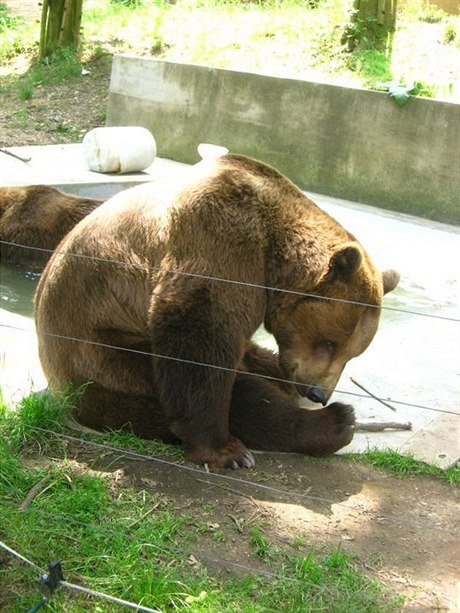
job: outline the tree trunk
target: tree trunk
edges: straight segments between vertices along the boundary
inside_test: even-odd
[[[66,47],[74,50],[78,50],[79,42],[83,0],[43,0],[39,48],[40,59],[50,56],[59,49]]]
[[[391,42],[396,23],[397,0],[353,0],[353,3],[349,22],[346,27],[341,41],[348,46],[350,52],[359,46],[364,46],[372,48],[386,48]]]

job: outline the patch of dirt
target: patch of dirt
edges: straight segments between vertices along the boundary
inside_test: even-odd
[[[112,59],[110,54],[99,56],[84,64],[81,78],[72,78],[50,85],[38,85],[30,99],[21,100],[16,86],[12,83],[11,74],[8,80],[0,77],[0,92],[1,96],[0,115],[0,147],[43,145],[80,142],[85,133],[95,127],[105,124],[105,120]],[[13,14],[29,20],[40,20],[41,4],[35,0],[2,0]],[[20,56],[14,72],[27,78],[28,56]]]
[[[111,55],[101,56],[83,66],[83,77],[69,79],[47,86],[38,85],[32,97],[26,100],[21,100],[15,87],[4,88],[0,86],[2,101],[0,108],[0,146],[4,147],[59,144],[64,143],[80,142],[85,133],[95,127],[105,125],[105,119],[111,67]]]
[[[9,11],[12,15],[20,16],[29,19],[39,19],[41,12],[41,8],[42,4],[36,0],[1,0],[8,7]]]
[[[425,477],[396,478],[383,471],[338,456],[326,459],[307,459],[295,454],[256,453],[256,469],[207,473],[191,464],[172,464],[160,459],[134,460],[109,454],[96,456],[87,445],[71,444],[66,455],[91,468],[114,475],[117,487],[130,486],[164,496],[175,513],[188,513],[191,521],[204,522],[209,528],[193,542],[191,563],[203,564],[213,571],[229,574],[247,574],[248,568],[263,572],[270,568],[254,551],[250,530],[256,524],[273,547],[306,556],[312,547],[318,550],[340,547],[352,557],[363,572],[387,586],[391,591],[404,594],[406,601],[402,610],[406,612],[458,611],[458,561],[460,557],[460,539],[459,491],[436,479]]]

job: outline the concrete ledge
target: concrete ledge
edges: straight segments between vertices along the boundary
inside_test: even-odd
[[[444,470],[454,466],[459,461],[460,455],[460,421],[458,415],[446,414],[438,418],[426,427],[417,432],[402,445],[399,451],[403,455],[411,455],[419,460],[439,467]]]
[[[118,54],[113,63],[107,118],[107,125],[141,125],[151,130],[156,139],[160,156],[188,163],[197,162],[196,148],[200,141],[226,145],[231,151],[247,154],[272,164],[304,189],[379,206],[444,222],[460,223],[460,209],[458,205],[460,144],[459,133],[460,105],[412,97],[405,107],[400,107],[386,94],[317,83],[161,61]]]
[[[156,158],[150,167],[141,172],[125,174],[114,174],[93,172],[89,170],[84,159],[83,148],[81,144],[68,144],[64,145],[12,147],[8,151],[30,160],[26,163],[5,154],[0,153],[0,187],[7,187],[40,184],[50,185],[67,192],[87,197],[107,199],[119,191],[146,182],[160,179],[185,170],[185,165],[165,159]]]

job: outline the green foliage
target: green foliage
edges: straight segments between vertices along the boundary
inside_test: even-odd
[[[42,60],[32,63],[28,71],[17,79],[16,87],[20,100],[27,100],[32,98],[37,87],[43,85],[47,86],[71,78],[79,78],[81,75],[81,63],[77,55],[70,49],[64,48]]]
[[[48,390],[44,390],[31,394],[23,399],[13,408],[8,407],[2,400],[0,404],[0,432],[5,438],[11,448],[19,450],[29,444],[37,444],[42,451],[48,449],[50,444],[50,438],[48,434],[40,431],[40,429],[62,432],[64,425],[64,421],[74,407],[76,398],[79,392],[73,392],[69,391],[65,393],[52,392]]]
[[[359,45],[363,48],[374,48],[375,44],[374,35],[377,23],[376,19],[368,15],[365,20],[356,16],[354,21],[347,25],[342,40],[343,44],[347,44],[348,49],[351,51]]]
[[[135,9],[140,7],[143,3],[143,0],[110,0],[112,4],[116,5],[120,5],[127,8],[131,9]]]
[[[168,444],[158,440],[149,440],[141,439],[131,432],[123,430],[104,432],[104,443],[117,448],[128,450],[146,455],[157,456],[155,455],[167,456],[177,461],[182,461],[186,458],[182,446]],[[101,435],[95,435],[87,434],[83,436],[87,440],[101,441]]]
[[[349,58],[349,65],[352,70],[361,76],[366,80],[366,84],[371,84],[377,81],[387,81],[391,79],[391,62],[387,53],[377,49],[357,49]]]
[[[452,486],[460,486],[460,464],[444,471],[435,466],[423,463],[415,459],[411,456],[401,455],[394,451],[388,450],[371,449],[364,454],[348,456],[358,461],[363,461],[376,467],[383,468],[398,476],[412,476],[419,475],[432,476],[448,482]]]
[[[56,82],[73,77],[79,77],[81,74],[81,63],[79,57],[72,49],[66,48],[62,48],[42,60],[41,64],[49,69],[48,75],[52,82]]]
[[[433,5],[428,2],[425,2],[418,12],[417,16],[420,21],[433,24],[434,23],[438,23],[442,21],[446,17],[446,13],[441,9]]]
[[[334,611],[387,612],[399,610],[399,602],[389,597],[381,587],[358,572],[343,551],[335,550],[320,554],[310,550],[307,556],[283,556],[277,551],[277,559],[283,560],[278,568],[273,568],[272,547],[258,529],[251,531],[251,539],[260,549],[259,564],[270,562],[270,577],[252,575],[226,579],[201,565],[190,565],[188,552],[181,545],[190,520],[188,515],[174,511],[174,502],[128,487],[117,489],[110,467],[100,474],[76,462],[49,460],[39,468],[26,464],[22,457],[0,442],[0,521],[3,542],[43,568],[53,559],[62,559],[66,580],[84,583],[87,587],[161,610],[186,610],[199,613],[249,611],[256,613],[283,611],[309,611],[313,613],[331,609],[327,603],[334,602]],[[2,602],[5,612],[29,610],[40,598],[35,589],[36,572],[12,559],[0,568],[2,587]],[[62,588],[54,594],[49,604],[51,610],[78,613],[85,610],[116,613],[120,608],[103,600],[91,600]],[[41,482],[45,476],[49,478],[25,511],[18,512],[18,507],[33,486]],[[216,531],[218,543],[223,535]]]
[[[260,526],[255,525],[251,530],[251,542],[254,547],[255,552],[257,556],[266,560],[270,559],[275,557],[276,553],[275,549],[269,541],[262,533]]]
[[[12,58],[23,53],[30,52],[37,43],[30,42],[34,40],[33,33],[33,27],[20,17],[11,15],[9,10],[5,3],[0,2],[0,61]]]
[[[353,7],[349,14],[349,20],[345,28],[343,29],[342,42],[347,48],[349,52],[359,49],[373,49],[386,50],[390,49],[393,36],[396,26],[396,13],[390,0],[383,0],[384,7],[380,14],[380,2],[367,2],[353,3]]]
[[[22,18],[15,16],[11,15],[6,4],[0,1],[0,33],[4,32],[10,28],[16,27],[23,22]]]
[[[28,100],[32,98],[35,91],[36,85],[33,79],[28,78],[26,79],[21,79],[18,83],[17,88],[18,96],[20,100]]]
[[[295,574],[298,579],[307,581],[314,584],[320,584],[323,578],[323,567],[319,561],[314,558],[314,550],[311,550],[308,555],[299,559],[296,563],[295,570]]]
[[[455,40],[457,36],[457,32],[456,28],[454,24],[450,22],[448,22],[445,27],[444,30],[442,39],[445,44],[449,44],[455,41]]]
[[[453,60],[438,60],[434,48],[428,55],[420,46],[427,32],[439,26],[426,22],[442,14],[425,5],[416,7],[412,3],[399,14],[391,48],[379,49],[367,44],[365,33],[359,46],[350,55],[340,40],[347,18],[343,0],[327,0],[311,2],[307,0],[262,0],[258,1],[228,0],[188,0],[184,2],[171,2],[167,0],[92,0],[84,5],[83,22],[82,58],[92,58],[115,51],[151,55],[167,60],[206,64],[218,67],[267,73],[276,76],[297,76],[329,81],[347,85],[372,87],[376,81],[409,83],[417,81],[427,84],[423,93],[450,100],[455,92],[453,68],[460,39],[453,31],[458,28],[456,18],[450,17],[444,40],[454,43],[448,47]],[[33,97],[36,87],[80,75],[78,57],[63,57],[59,54],[50,57],[43,67],[33,61],[31,68],[19,79],[18,92],[21,99],[27,100]],[[33,23],[15,19],[0,38],[0,61],[8,61],[22,53],[33,59],[37,50],[38,27]],[[357,20],[350,28],[363,28]]]
[[[3,541],[44,568],[51,559],[63,559],[66,578],[76,583],[83,577],[88,587],[155,608],[226,613],[249,611],[256,613],[285,610],[321,612],[333,601],[335,611],[389,612],[399,610],[400,601],[388,597],[380,585],[368,579],[356,570],[345,552],[339,549],[323,553],[293,554],[274,546],[263,532],[262,524],[254,524],[247,535],[259,565],[266,565],[271,577],[257,576],[227,580],[200,565],[190,565],[189,554],[183,546],[195,536],[207,533],[216,545],[228,542],[221,525],[197,521],[188,513],[177,513],[175,501],[160,497],[151,489],[138,491],[115,478],[114,467],[104,459],[103,469],[96,469],[98,458],[89,464],[66,460],[66,448],[59,450],[56,446],[58,438],[47,432],[43,439],[33,427],[62,431],[63,417],[74,404],[76,394],[58,395],[42,392],[30,395],[13,410],[0,400],[0,520]],[[13,561],[0,569],[2,584],[9,587],[3,595],[4,611],[27,610],[38,600],[33,588],[36,577],[24,578],[28,568]],[[51,606],[72,613],[88,610],[115,613],[118,608],[102,601],[89,605],[86,599],[61,589],[53,596]],[[101,438],[105,443],[146,452],[142,441],[127,433],[116,432]],[[39,445],[40,451],[53,448],[53,460],[42,456],[39,466],[36,455],[30,465],[26,459],[31,457],[31,445]],[[24,512],[17,509],[35,485],[42,485]],[[196,502],[201,512],[213,513],[212,507],[203,508],[200,500]],[[298,552],[305,547],[305,539],[297,539]]]
[[[12,453],[6,439],[2,437],[0,440],[0,500],[5,500],[14,493],[22,493],[32,486],[33,480],[25,476],[20,469],[20,462],[17,456]]]

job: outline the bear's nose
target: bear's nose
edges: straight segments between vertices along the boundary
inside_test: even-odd
[[[307,392],[307,397],[311,400],[316,403],[320,403],[324,406],[326,405],[329,396],[326,389],[319,387],[311,387],[308,393]]]

